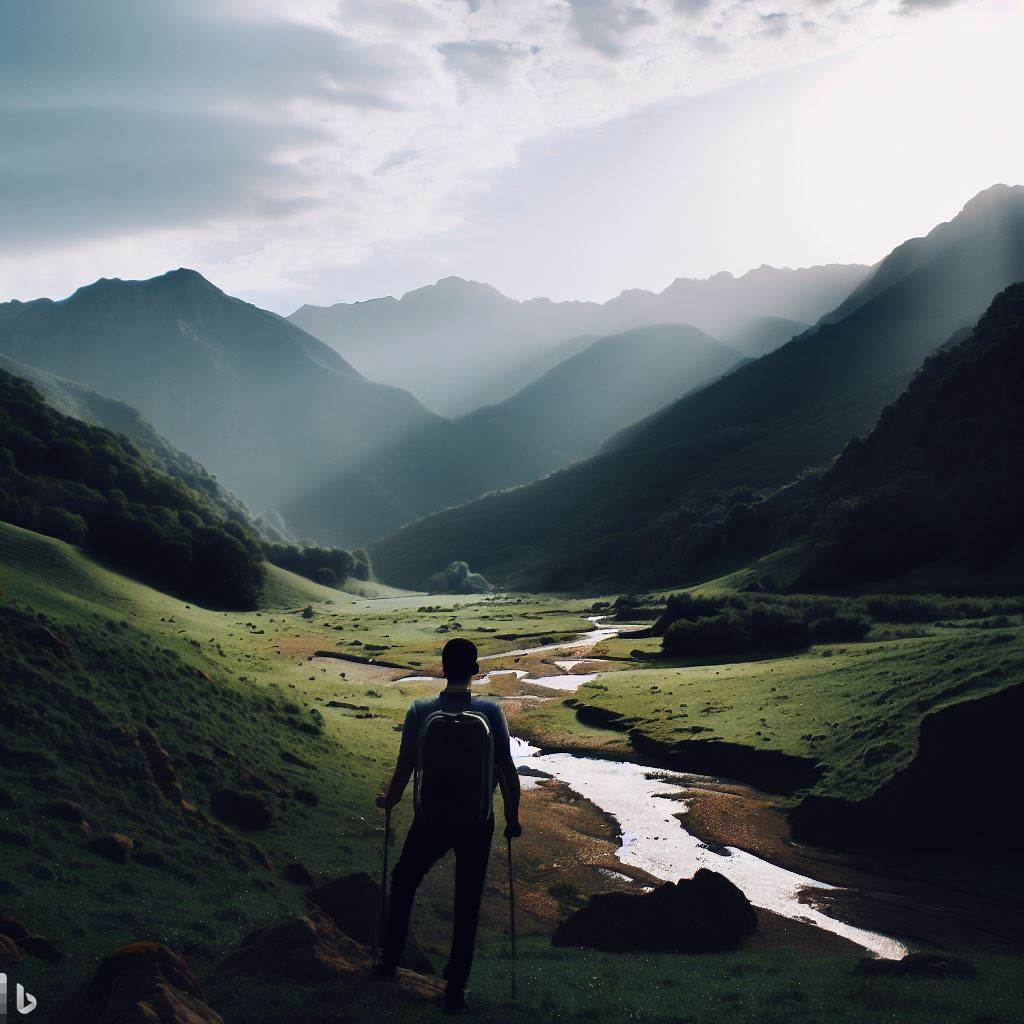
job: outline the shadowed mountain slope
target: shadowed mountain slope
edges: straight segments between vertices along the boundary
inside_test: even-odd
[[[178,270],[148,281],[101,280],[56,303],[48,299],[0,304],[0,351],[15,360],[77,382],[134,406],[175,446],[195,457],[257,512],[280,505],[346,470],[357,474],[361,489],[332,511],[334,541],[353,545],[460,497],[463,501],[486,488],[447,495],[444,475],[475,480],[474,453],[458,429],[429,411],[406,391],[368,381],[334,351],[281,317],[224,294],[194,271]],[[415,448],[416,462],[439,481],[434,504],[408,509],[389,485],[399,467],[374,463],[379,454],[402,440],[431,436],[431,447]],[[60,388],[62,401],[97,403],[64,383]],[[433,458],[444,459],[444,467],[430,467]]]
[[[341,524],[366,523],[370,537],[385,535],[392,527],[374,519],[366,500],[376,495],[376,481],[388,480],[388,491],[377,501],[389,504],[402,522],[412,521],[444,507],[468,501],[487,492],[529,482],[591,454],[614,431],[733,367],[741,358],[738,353],[687,325],[660,325],[594,341],[582,351],[565,360],[503,403],[487,406],[455,421],[441,421],[376,455],[373,478],[362,472],[346,471],[281,506],[281,513],[299,534],[320,537],[331,543],[344,543],[347,537],[337,532]]]
[[[880,411],[898,396],[926,355],[979,315],[994,294],[1024,275],[1024,189],[996,187],[971,201],[952,223],[928,236],[949,239],[949,249],[935,242],[927,262],[907,268],[902,278],[890,260],[902,260],[899,249],[877,269],[890,282],[837,322],[827,323],[662,410],[612,439],[599,456],[526,487],[430,517],[375,545],[374,563],[383,576],[397,582],[416,581],[456,558],[464,559],[491,579],[552,589],[597,584],[672,584],[684,579],[700,536],[810,467],[829,461],[851,437],[871,429]],[[953,289],[949,280],[959,260],[972,260],[965,282]]]

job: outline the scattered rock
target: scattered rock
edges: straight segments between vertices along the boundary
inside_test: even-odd
[[[17,946],[11,938],[4,934],[0,934],[0,967],[9,968],[18,963],[21,959],[21,955]]]
[[[302,983],[325,983],[358,970],[365,953],[360,946],[340,931],[326,915],[313,910],[309,915],[270,924],[254,931],[244,939],[241,947],[222,962],[222,969],[226,974],[264,978],[269,977]]]
[[[312,904],[325,913],[343,933],[361,943],[370,945],[374,940],[380,908],[381,892],[379,883],[365,872],[357,872],[331,881],[310,892],[308,898]],[[433,973],[433,965],[419,946],[414,937],[410,934],[401,963],[403,967],[425,974]]]
[[[223,788],[214,794],[212,800],[212,812],[223,822],[245,829],[256,830],[268,828],[273,824],[273,811],[265,797],[258,793],[245,793]]]
[[[154,942],[138,942],[120,948],[100,965],[85,991],[67,1006],[62,1016],[62,1024],[223,1024],[222,1018],[207,1005],[203,991],[185,961],[167,948]]]
[[[52,964],[58,964],[64,962],[68,956],[50,940],[38,935],[29,935],[17,941],[18,946],[21,951]]]
[[[350,993],[354,983],[374,984],[369,978],[370,950],[342,932],[326,914],[314,909],[308,915],[270,924],[251,933],[243,942],[241,947],[222,961],[221,970],[228,975],[263,979],[270,978],[302,984],[327,984],[344,980],[343,992]],[[404,969],[398,969],[395,987],[405,993],[428,999],[435,999],[441,992],[441,983]],[[309,1021],[310,1017],[303,1010],[302,1021]]]
[[[249,841],[246,845],[246,849],[251,859],[264,868],[269,871],[274,871],[274,865],[268,854],[259,846],[255,843]]]
[[[0,935],[3,935],[15,941],[27,937],[30,933],[24,924],[19,920],[10,916],[0,914]]]
[[[974,976],[976,970],[973,964],[964,959],[947,957],[931,953],[913,952],[898,960],[869,958],[863,958],[854,969],[853,974],[860,976],[883,976],[944,978],[966,978]]]
[[[87,843],[87,849],[117,864],[127,864],[130,854],[134,847],[133,841],[128,837],[119,833],[111,833],[111,834],[95,837]]]
[[[286,880],[295,884],[310,888],[315,887],[317,883],[315,878],[306,865],[300,861],[294,861],[286,865],[282,872],[282,877]]]
[[[552,940],[555,945],[587,946],[610,951],[649,949],[689,952],[707,952],[736,948],[757,925],[757,914],[740,889],[722,875],[702,867],[692,878],[662,885],[650,892],[639,894],[615,892],[596,895],[559,925]]]
[[[155,783],[165,798],[178,805],[183,798],[183,790],[179,777],[168,752],[161,745],[157,737],[148,729],[143,727],[138,730],[138,740]]]
[[[552,779],[552,775],[541,770],[527,766],[522,765],[517,768],[517,774],[522,777],[538,778],[543,779]]]
[[[42,805],[41,812],[45,817],[77,824],[85,820],[85,812],[81,805],[69,800],[58,800]]]

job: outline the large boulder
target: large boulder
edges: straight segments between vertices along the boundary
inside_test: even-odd
[[[282,1020],[282,1024],[334,1024],[365,1019],[368,998],[386,1016],[389,1010],[437,1002],[443,991],[442,981],[400,968],[388,984],[382,985],[372,977],[370,949],[342,933],[326,914],[315,910],[305,916],[270,924],[250,934],[239,949],[222,961],[220,971],[228,976],[277,981],[292,985],[316,986],[301,1001],[294,1014]]]
[[[154,942],[138,942],[120,948],[100,965],[85,991],[66,1005],[60,1017],[62,1024],[193,1024],[223,1024],[222,1018],[207,1005],[203,992],[186,962],[166,947]]]
[[[308,895],[310,902],[329,917],[342,932],[359,942],[368,945],[375,942],[380,910],[381,892],[379,883],[365,872],[357,872],[331,881],[311,891]],[[400,966],[424,974],[433,973],[433,965],[410,933]]]
[[[667,950],[685,952],[708,952],[736,948],[757,925],[757,914],[740,889],[722,875],[702,868],[692,878],[664,884],[647,893],[605,893],[592,896],[587,904],[560,924],[552,940],[555,945],[587,946],[610,951],[646,950]]]

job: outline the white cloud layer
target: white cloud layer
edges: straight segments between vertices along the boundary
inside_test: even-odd
[[[181,0],[160,4],[135,0],[8,0],[0,9],[0,283],[4,297],[62,292],[99,274],[141,277],[179,264],[194,265],[230,290],[255,295],[285,310],[300,301],[341,298],[346,274],[434,239],[439,246],[465,229],[497,175],[505,181],[526,147],[557,146],[558,140],[632,118],[660,103],[698,96],[776,70],[840,54],[923,19],[897,16],[947,5],[945,0],[491,0],[291,0]]]

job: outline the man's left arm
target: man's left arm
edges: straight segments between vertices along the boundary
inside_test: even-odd
[[[522,827],[519,818],[519,811],[521,795],[521,787],[518,773],[511,755],[510,741],[507,724],[503,713],[499,707],[497,716],[499,720],[494,730],[495,748],[495,765],[502,794],[506,823],[505,834],[506,838],[518,838],[522,833]]]

